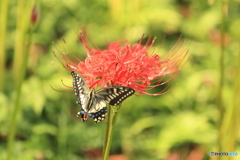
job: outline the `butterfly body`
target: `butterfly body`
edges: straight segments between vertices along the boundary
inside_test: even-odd
[[[106,102],[110,104],[111,105],[118,105],[124,101],[127,98],[135,93],[136,92],[132,89],[128,87],[119,86],[115,87],[110,87],[102,89],[96,91],[94,90],[90,90],[84,80],[80,77],[78,73],[73,71],[74,72],[71,72],[73,79],[73,85],[76,97],[77,95],[78,97],[78,101],[77,99],[76,103],[81,105],[81,109],[77,114],[78,118],[80,116],[83,121],[87,120],[89,116],[90,117],[93,118],[96,123],[101,121],[104,120],[107,113],[107,107]]]

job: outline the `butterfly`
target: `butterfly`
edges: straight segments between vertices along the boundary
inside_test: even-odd
[[[105,88],[95,91],[94,89],[90,90],[88,86],[84,80],[77,72],[73,71],[71,72],[73,79],[73,84],[75,95],[78,96],[76,103],[81,105],[81,110],[77,113],[77,117],[81,117],[81,118],[83,122],[87,120],[88,118],[89,117],[94,118],[93,119],[96,123],[101,121],[105,119],[107,112],[107,106],[106,102],[113,106],[119,105],[121,103],[127,98],[134,94],[136,92],[131,88],[122,86],[110,87]]]

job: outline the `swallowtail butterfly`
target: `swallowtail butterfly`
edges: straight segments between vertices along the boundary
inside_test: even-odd
[[[114,87],[110,87],[98,90],[97,91],[91,90],[89,88],[85,82],[80,76],[77,72],[73,71],[71,72],[73,79],[73,85],[76,97],[77,95],[78,97],[78,101],[77,99],[76,103],[81,105],[81,110],[77,113],[77,117],[81,117],[81,118],[83,122],[87,120],[89,116],[90,117],[93,118],[96,123],[101,121],[104,120],[107,113],[107,107],[106,102],[110,104],[111,105],[118,105],[122,102],[127,98],[135,93],[136,92],[132,89],[128,87],[118,86]]]

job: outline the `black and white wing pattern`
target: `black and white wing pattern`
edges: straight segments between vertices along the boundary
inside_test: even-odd
[[[87,105],[88,98],[89,92],[90,94],[90,90],[89,88],[86,84],[84,80],[80,77],[78,73],[73,71],[74,72],[71,72],[73,79],[73,84],[75,95],[79,97],[77,101],[75,102],[81,105],[83,108],[86,103]]]
[[[136,92],[132,89],[128,87],[118,86],[114,87],[110,87],[106,88],[96,91],[95,95],[97,98],[101,98],[103,99],[111,105],[114,106],[119,105],[121,103],[127,98],[135,93]]]
[[[73,85],[76,97],[77,95],[78,97],[77,104],[81,104],[81,109],[77,114],[78,118],[80,116],[83,121],[87,120],[89,116],[90,117],[93,118],[96,123],[101,121],[104,120],[107,113],[107,107],[106,102],[107,102],[111,105],[118,105],[124,101],[127,98],[135,93],[136,92],[132,89],[128,87],[119,86],[115,87],[110,87],[102,89],[97,91],[91,90],[89,88],[85,82],[79,75],[78,73],[73,71],[74,72],[71,72],[73,79]]]
[[[75,95],[78,96],[76,103],[81,105],[81,109],[77,114],[78,117],[81,117],[82,121],[85,121],[89,118],[87,117],[91,117],[93,118],[95,122],[99,122],[105,118],[107,111],[107,109],[105,101],[101,99],[95,99],[93,90],[90,90],[86,83],[85,82],[79,75],[78,73],[73,71],[74,72],[71,72],[73,79],[73,84]]]

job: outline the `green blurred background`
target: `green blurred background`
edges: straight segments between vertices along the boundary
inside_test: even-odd
[[[24,6],[31,9],[33,3],[37,5],[39,18],[37,24],[34,24],[26,73],[21,89],[20,108],[17,114],[17,123],[15,141],[12,147],[14,160],[85,160],[98,159],[101,155],[105,126],[105,122],[95,124],[91,119],[84,123],[75,116],[80,107],[76,104],[76,97],[73,92],[62,93],[54,91],[49,85],[60,91],[68,90],[61,82],[61,78],[68,87],[72,85],[71,79],[63,76],[60,72],[70,77],[70,73],[62,67],[52,53],[52,49],[60,52],[68,50],[84,58],[85,53],[77,38],[78,31],[84,26],[90,38],[97,47],[104,49],[110,42],[128,38],[132,42],[138,42],[142,35],[157,37],[155,45],[157,54],[164,54],[182,35],[182,41],[186,40],[186,46],[189,50],[190,59],[171,83],[172,90],[166,94],[159,96],[133,96],[126,101],[120,111],[114,134],[111,153],[111,160],[165,160],[206,160],[210,158],[209,152],[218,150],[220,128],[218,124],[222,115],[232,117],[232,113],[240,114],[239,110],[234,110],[238,107],[239,95],[235,85],[239,80],[237,75],[239,71],[237,58],[239,53],[240,0],[224,1],[228,9],[224,11],[221,1],[207,0],[196,1],[186,0],[108,0],[57,0],[15,1],[8,1],[6,25],[5,36],[0,41],[4,42],[5,48],[4,66],[5,76],[1,77],[3,88],[0,94],[0,159],[5,159],[7,155],[7,140],[16,96],[17,72],[21,72],[21,68],[13,67],[18,60],[16,44],[19,40],[17,35],[19,31],[16,26],[20,23],[19,10],[24,10]],[[229,118],[228,124],[235,124],[232,130],[226,127],[223,135],[224,139],[221,146],[229,146],[227,138],[233,139],[234,150],[223,150],[230,152],[240,152],[239,143],[239,124],[236,118]],[[224,71],[223,100],[222,104],[226,109],[223,114],[219,114],[217,100],[220,72],[220,57],[224,46]],[[221,44],[221,34],[226,38]],[[30,15],[23,14],[26,19],[30,19]],[[5,10],[2,2],[1,13]],[[62,42],[62,38],[66,40],[66,45]],[[232,158],[238,160],[240,155]],[[232,132],[236,137],[231,137]],[[226,19],[222,21],[224,14]],[[221,31],[221,25],[225,31]],[[20,42],[25,44],[25,40]]]

